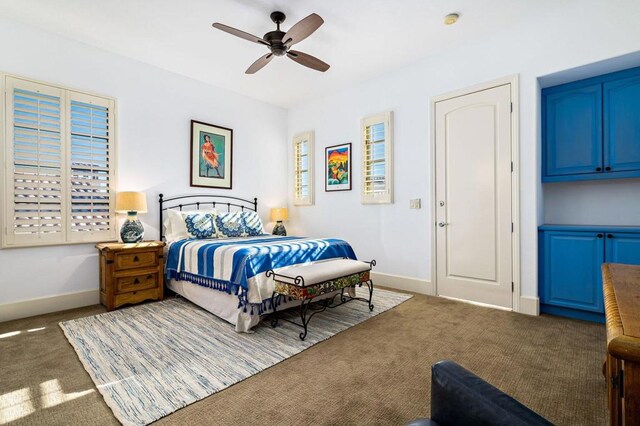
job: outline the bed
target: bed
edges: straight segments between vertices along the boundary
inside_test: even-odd
[[[262,224],[257,216],[258,204],[256,197],[252,200],[229,196],[209,195],[185,195],[167,198],[160,194],[159,204],[161,239],[166,241],[165,264],[166,283],[169,289],[233,325],[238,332],[248,332],[273,310],[271,297],[274,289],[274,281],[265,274],[270,270],[340,258],[356,259],[353,249],[346,241],[333,238],[312,238],[270,235],[265,233]],[[300,300],[284,299],[279,302],[278,311],[300,305]],[[328,293],[324,297],[333,297],[334,293]]]

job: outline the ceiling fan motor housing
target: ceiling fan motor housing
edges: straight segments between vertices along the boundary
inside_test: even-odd
[[[284,44],[282,39],[286,33],[282,31],[277,30],[266,33],[263,38],[270,43],[270,49],[272,53],[276,56],[282,56],[286,54],[288,48]]]

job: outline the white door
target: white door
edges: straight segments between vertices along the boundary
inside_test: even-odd
[[[435,108],[436,186],[436,207],[437,291],[439,295],[488,304],[512,309],[512,270],[511,161],[511,111],[510,84],[496,87],[437,102]]]

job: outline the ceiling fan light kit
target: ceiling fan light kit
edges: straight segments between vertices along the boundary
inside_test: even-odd
[[[285,21],[286,17],[284,12],[276,11],[270,14],[271,19],[277,26],[276,30],[268,32],[261,38],[221,23],[216,23],[212,24],[213,27],[249,41],[269,47],[270,52],[257,60],[244,72],[248,74],[253,74],[264,67],[272,60],[274,56],[285,56],[302,65],[315,70],[323,72],[327,71],[331,67],[327,64],[314,56],[299,51],[291,50],[291,46],[305,39],[319,28],[324,22],[322,18],[317,14],[313,13],[292,26],[286,33],[280,30],[280,24]]]

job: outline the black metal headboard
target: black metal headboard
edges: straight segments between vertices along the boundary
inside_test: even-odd
[[[258,203],[257,198],[253,198],[253,200],[240,198],[231,196],[203,194],[199,194],[176,196],[168,198],[164,198],[163,194],[159,194],[159,224],[160,240],[164,241],[163,216],[163,211],[171,209],[177,209],[181,210],[185,207],[195,206],[196,210],[210,205],[214,208],[219,207],[226,207],[229,212],[233,206],[238,208],[242,211],[247,210],[257,211],[257,207]]]

